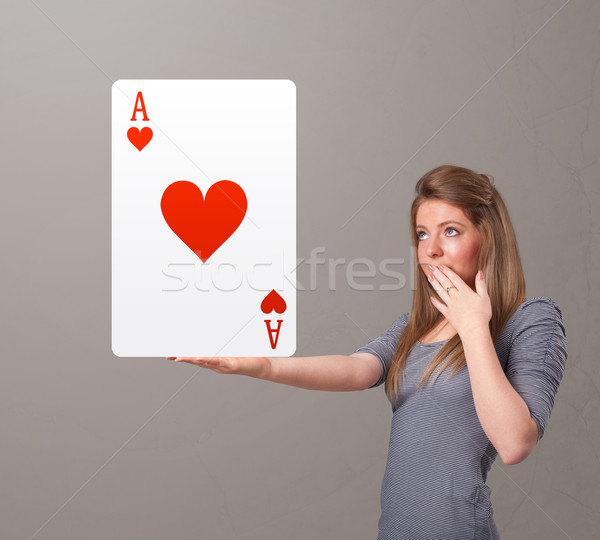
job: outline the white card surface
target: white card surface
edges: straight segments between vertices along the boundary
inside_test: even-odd
[[[112,351],[118,357],[158,356],[292,356],[296,347],[296,88],[290,80],[119,80],[112,86]]]

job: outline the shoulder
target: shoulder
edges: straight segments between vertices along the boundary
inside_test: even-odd
[[[395,319],[390,326],[385,332],[384,335],[391,335],[396,336],[407,326],[410,319],[410,312],[402,314]]]
[[[392,323],[388,330],[396,330],[403,327],[407,325],[410,319],[410,312],[406,312],[398,316]]]
[[[561,310],[555,301],[551,298],[540,296],[536,296],[521,303],[508,320],[502,332],[503,341],[508,344],[512,344],[516,341],[533,335],[543,335],[547,338],[549,334],[561,333],[564,337],[566,333],[562,320],[562,314]]]
[[[410,318],[410,312],[406,312],[401,315],[396,319],[395,324],[397,324],[399,329],[400,328],[404,328],[409,324]]]
[[[412,312],[408,312],[401,314],[396,320],[396,321],[405,325],[410,321],[410,313]]]
[[[516,310],[515,313],[525,313],[529,314],[536,313],[554,313],[562,317],[562,313],[558,305],[552,298],[541,296],[537,296],[530,299],[525,299]]]
[[[530,299],[527,299],[521,303],[509,319],[507,325],[519,326],[533,324],[543,320],[562,322],[562,313],[556,302],[550,298],[541,296],[537,296]]]

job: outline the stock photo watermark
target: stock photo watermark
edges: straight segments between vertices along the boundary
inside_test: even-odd
[[[268,292],[273,289],[283,289],[286,280],[298,291],[323,289],[321,267],[326,269],[327,290],[334,291],[341,285],[356,291],[397,291],[409,286],[411,290],[415,291],[415,249],[411,246],[408,261],[403,257],[386,258],[377,262],[367,257],[359,257],[350,259],[342,258],[325,257],[326,249],[324,245],[312,249],[308,258],[297,259],[295,268],[289,270],[285,270],[283,262],[266,261],[249,264],[219,263],[168,263],[162,271],[164,286],[161,292],[179,292],[192,289],[202,292],[208,292],[216,289],[222,291],[234,291],[247,286],[252,290]],[[296,274],[302,267],[309,267],[308,288],[298,281]],[[383,278],[386,283],[378,283]]]

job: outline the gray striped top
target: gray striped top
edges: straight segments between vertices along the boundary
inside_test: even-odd
[[[382,484],[378,540],[455,539],[498,539],[499,535],[494,522],[489,489],[485,481],[497,453],[481,426],[475,409],[467,366],[451,377],[448,368],[431,387],[427,385],[416,392],[422,373],[437,352],[448,340],[425,344],[419,343],[410,351],[398,402],[392,402],[393,415],[387,463]],[[525,401],[538,427],[538,442],[543,436],[567,359],[566,334],[560,309],[551,298],[536,297],[524,301],[511,316],[495,344],[497,354],[508,380]],[[354,352],[368,352],[379,357],[383,373],[374,388],[384,382],[402,331],[409,321],[410,312],[402,314],[381,336]]]

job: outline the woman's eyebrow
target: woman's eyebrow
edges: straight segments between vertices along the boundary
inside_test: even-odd
[[[454,220],[448,220],[450,221],[446,221],[439,224],[438,227],[439,228],[443,227],[445,225],[452,223],[457,224],[461,226],[465,227],[467,226],[462,223]],[[416,225],[417,228],[421,228],[427,230],[427,229],[425,226],[421,225]]]

